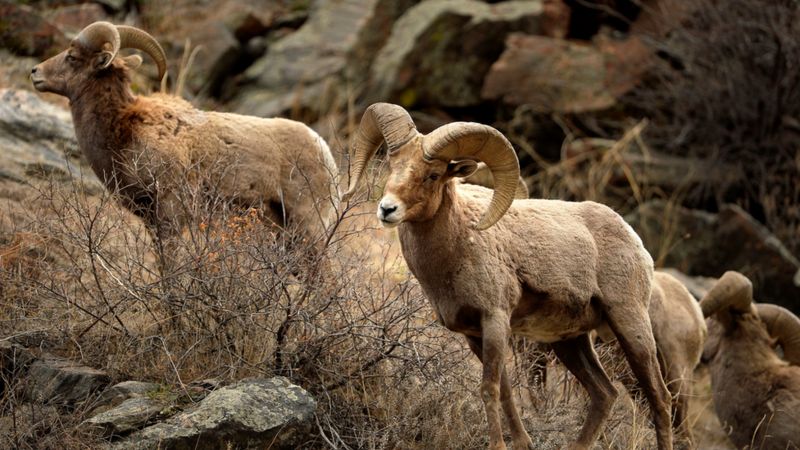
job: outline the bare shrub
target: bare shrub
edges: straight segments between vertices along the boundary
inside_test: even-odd
[[[72,183],[42,182],[29,192],[29,210],[16,239],[7,241],[6,252],[21,250],[24,257],[0,268],[3,290],[1,334],[8,337],[43,330],[47,350],[108,371],[115,381],[134,379],[158,382],[185,402],[194,401],[189,392],[191,383],[213,377],[225,383],[249,376],[285,375],[310,391],[318,399],[317,434],[308,438],[307,448],[484,448],[485,443],[483,404],[477,394],[480,366],[460,337],[436,324],[428,305],[405,266],[392,232],[374,229],[372,204],[344,204],[337,220],[320,242],[302,241],[292,229],[280,230],[257,211],[207,196],[215,180],[206,180],[202,198],[189,184],[177,205],[193,209],[181,235],[157,247],[141,221],[117,205],[115,194],[86,190],[77,173]],[[527,359],[517,355],[519,369],[511,372],[526,424],[545,448],[556,448],[568,440],[583,416],[587,400],[573,378],[558,368],[538,393],[528,389]],[[24,401],[7,388],[1,402],[6,422],[24,414],[39,422],[35,427],[2,426],[16,448],[49,448],[57,441],[70,448],[93,447],[98,443],[80,427],[91,406],[66,414]],[[638,418],[622,403],[603,439],[608,448],[627,448],[635,433],[620,424],[633,421],[650,430],[644,415]],[[161,268],[157,262],[168,256],[171,263]],[[172,408],[181,409],[185,404],[175,400]],[[23,250],[26,241],[36,250]]]
[[[796,253],[800,251],[800,169],[797,144],[800,134],[800,6],[795,0],[693,0],[685,5],[689,14],[677,15],[680,22],[664,24],[671,31],[665,39],[651,41],[662,60],[650,70],[648,80],[623,101],[630,111],[648,118],[651,123],[645,134],[646,141],[655,148],[664,149],[675,155],[712,158],[719,162],[738,166],[742,171],[733,185],[709,186],[688,192],[688,204],[703,205],[725,202],[739,203],[770,228]]]

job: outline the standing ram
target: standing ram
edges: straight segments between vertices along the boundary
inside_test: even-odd
[[[200,111],[179,97],[163,94],[136,96],[130,89],[131,74],[143,61],[138,55],[121,57],[118,52],[125,47],[142,50],[155,60],[162,81],[166,72],[166,56],[158,42],[146,32],[130,26],[116,26],[107,22],[96,22],[83,29],[66,50],[34,67],[31,76],[34,88],[68,97],[79,146],[94,171],[110,190],[117,192],[126,207],[144,219],[159,240],[176,232],[186,224],[189,212],[180,193],[182,189],[221,199],[241,208],[255,207],[267,218],[280,226],[296,226],[303,238],[314,239],[320,237],[335,217],[337,168],[327,144],[313,130],[299,122],[277,118],[269,119],[226,113]]]
[[[702,357],[709,365],[715,409],[720,420],[729,432],[729,437],[736,447],[767,450],[800,449],[800,319],[787,310],[777,305],[753,303],[752,283],[740,273],[729,271],[724,274],[701,301],[701,307],[708,320],[709,335]],[[777,343],[783,348],[783,359],[778,355],[774,348]]]
[[[376,214],[385,227],[399,226],[399,236],[405,260],[426,294],[441,323],[449,329],[465,335],[471,349],[483,363],[481,395],[485,405],[491,449],[504,449],[500,410],[507,416],[515,449],[534,448],[517,412],[504,362],[511,333],[550,343],[557,356],[584,386],[590,397],[589,412],[577,439],[569,448],[588,449],[594,444],[618,394],[595,354],[587,333],[606,322],[619,341],[652,409],[659,450],[672,449],[669,394],[661,377],[648,312],[654,263],[634,231],[610,208],[590,201],[580,203],[549,200],[514,200],[520,169],[514,150],[504,136],[491,127],[474,123],[451,123],[424,135],[419,133],[407,112],[397,105],[378,103],[366,109],[351,151],[352,175],[345,199],[353,195],[368,162],[385,140],[387,145],[390,173]],[[496,190],[455,182],[453,178],[470,176],[477,168],[477,161],[485,162],[493,175]]]

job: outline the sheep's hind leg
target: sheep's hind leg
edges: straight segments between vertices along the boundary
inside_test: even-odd
[[[521,421],[518,410],[513,399],[513,393],[510,380],[504,364],[501,371],[500,392],[501,404],[509,424],[511,432],[514,450],[521,449],[535,450],[533,444]],[[483,362],[483,354],[481,338],[467,336],[467,340],[470,348],[479,359]]]
[[[590,398],[588,413],[577,440],[568,447],[574,450],[591,448],[598,436],[609,414],[618,394],[617,390],[613,385],[601,365],[591,343],[587,333],[574,338],[560,341],[551,344],[552,348],[559,359],[584,387],[587,391]]]
[[[619,343],[625,354],[626,358],[648,401],[655,424],[657,441],[659,450],[672,450],[673,446],[671,411],[671,396],[663,380],[657,357],[656,346],[647,309],[638,305],[632,306],[624,304],[618,304],[613,307],[606,307],[604,311],[609,325],[616,336]]]

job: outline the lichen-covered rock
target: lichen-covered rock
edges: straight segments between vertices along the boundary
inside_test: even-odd
[[[800,263],[772,233],[741,208],[735,205],[724,205],[717,214],[683,208],[660,201],[651,201],[641,205],[636,211],[625,218],[642,238],[645,245],[659,265],[673,267],[692,276],[720,277],[726,270],[737,270],[753,280],[755,301],[774,303],[785,307],[796,313],[800,313]]]
[[[72,361],[52,356],[45,356],[31,363],[26,376],[24,390],[24,397],[33,402],[70,407],[73,407],[89,399],[110,383],[110,377],[103,371],[82,365]]]
[[[355,86],[366,77],[367,67],[388,36],[393,22],[409,6],[418,0],[343,0],[334,2],[316,2],[306,23],[298,30],[270,45],[266,54],[247,69],[244,75],[244,85],[239,88],[232,102],[237,112],[265,117],[280,115],[292,109],[301,108],[315,114],[335,109],[348,99],[348,92],[341,87],[346,80]]]
[[[245,380],[212,392],[194,408],[176,415],[165,421],[140,430],[114,445],[113,449],[148,449],[152,448],[177,449],[220,449],[230,445],[234,448],[254,448],[291,449],[298,448],[307,438],[316,404],[313,398],[304,390],[281,376],[269,379],[253,379]]]
[[[543,4],[541,0],[510,1],[492,5],[477,0],[434,0],[421,3],[410,9],[397,21],[387,42],[376,57],[371,73],[374,100],[388,100],[410,107],[421,104],[455,107],[464,107],[480,103],[480,89],[491,64],[502,54],[504,38],[511,32],[535,33],[540,31]]]
[[[161,412],[164,408],[164,404],[154,399],[147,397],[134,397],[126,400],[113,408],[95,415],[86,421],[88,424],[99,429],[106,436],[120,435],[141,428],[159,416]]]
[[[98,399],[95,403],[95,408],[105,408],[114,407],[120,404],[126,400],[132,398],[145,396],[150,393],[157,392],[161,387],[155,383],[129,380],[114,385],[104,390]]]

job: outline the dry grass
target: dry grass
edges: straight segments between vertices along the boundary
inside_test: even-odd
[[[46,336],[42,348],[108,371],[114,381],[134,379],[158,382],[178,394],[194,381],[213,378],[228,382],[251,376],[285,375],[312,392],[318,400],[316,436],[310,437],[307,448],[483,448],[486,444],[484,408],[477,393],[481,371],[460,337],[435,324],[426,300],[402,261],[394,232],[373,228],[373,203],[347,204],[331,232],[322,238],[324,252],[311,251],[319,243],[299,242],[291,230],[278,231],[258,219],[257,211],[239,209],[217,200],[199,202],[191,191],[183,204],[198,209],[182,234],[168,244],[169,254],[160,254],[140,221],[119,207],[113,194],[87,192],[78,178],[65,184],[43,181],[18,196],[27,207],[17,211],[15,232],[3,246],[1,335],[23,335],[36,331]],[[540,448],[559,448],[576,434],[585,414],[586,399],[582,387],[551,361],[547,385],[539,391],[529,389],[526,370],[512,370],[526,426]],[[7,389],[1,403],[7,419],[27,414],[38,426],[4,427],[18,448],[47,448],[58,442],[71,449],[97,445],[79,426],[89,411],[79,410],[65,415],[39,405],[26,404]],[[599,444],[601,448],[645,448],[653,443],[648,412],[639,403],[620,399]],[[160,270],[157,262],[164,257],[171,262]]]

